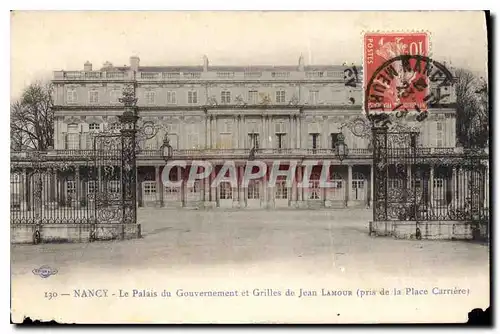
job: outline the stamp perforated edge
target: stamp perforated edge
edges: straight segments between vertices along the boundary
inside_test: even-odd
[[[423,33],[428,35],[427,42],[428,42],[427,47],[428,53],[427,57],[432,59],[432,32],[428,30],[422,29],[415,29],[393,30],[361,30],[360,34],[360,38],[362,49],[362,53],[361,64],[363,72],[362,85],[362,100],[361,113],[366,119],[367,113],[365,109],[365,91],[367,83],[366,77],[365,58],[365,50],[364,39],[366,34],[421,34]],[[374,110],[369,112],[371,114],[388,114],[384,111],[380,111]]]

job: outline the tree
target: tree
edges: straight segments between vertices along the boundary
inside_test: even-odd
[[[10,133],[11,137],[11,149],[17,150],[26,149],[30,149],[44,151],[53,146],[54,132],[54,117],[52,91],[52,85],[37,82],[32,84],[25,88],[19,100],[16,101],[11,104]]]
[[[456,73],[456,82],[455,86],[457,105],[456,130],[457,140],[459,144],[466,148],[484,148],[488,145],[489,135],[489,114],[488,91],[486,80],[477,77],[471,72],[460,68]]]

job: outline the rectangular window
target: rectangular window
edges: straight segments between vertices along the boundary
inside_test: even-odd
[[[411,187],[420,188],[421,188],[421,180],[419,179],[412,179],[411,182]]]
[[[433,187],[436,188],[442,188],[444,183],[443,180],[444,179],[438,179],[434,178],[433,181]]]
[[[67,181],[66,182],[66,193],[67,195],[71,195],[76,194],[76,182],[71,180]]]
[[[90,123],[89,126],[89,131],[98,131],[100,128],[100,124],[96,123]]]
[[[311,134],[310,133],[309,140],[309,148],[316,150],[319,146],[319,139],[318,141],[319,134],[315,133]]]
[[[67,90],[67,94],[66,97],[67,103],[76,103],[77,101],[77,94],[76,90],[72,89],[68,89],[70,90]]]
[[[252,90],[248,92],[248,100],[249,104],[257,104],[258,102],[258,91]]]
[[[336,145],[338,141],[338,136],[339,138],[340,133],[332,133],[330,134],[331,140],[331,148],[334,149],[336,148]]]
[[[197,95],[197,91],[188,91],[188,103],[191,104],[197,104],[198,102]]]
[[[442,123],[438,122],[437,121],[436,127],[437,131],[441,131],[443,130]]]
[[[278,134],[282,134],[286,133],[285,125],[286,124],[282,122],[278,122],[276,123],[275,124],[275,133]]]
[[[352,189],[363,189],[364,187],[364,181],[362,180],[353,180],[352,183]]]
[[[319,99],[319,91],[310,91],[309,94],[309,103],[315,105],[313,104],[317,104]]]
[[[152,195],[156,194],[156,183],[155,181],[152,181],[148,182],[144,182],[143,186],[144,188],[144,194],[147,195]]]
[[[194,149],[198,148],[199,142],[199,134],[197,130],[197,124],[186,124],[187,142],[187,148],[190,149]]]
[[[282,133],[277,133],[279,134],[276,134],[277,139],[276,142],[276,146],[278,149],[282,149],[285,148],[286,144],[286,139],[285,141],[286,134]]]
[[[219,187],[220,193],[220,199],[232,199],[232,191],[231,184],[228,182],[222,182]]]
[[[115,193],[120,193],[120,181],[109,181],[108,186],[108,192]]]
[[[314,180],[310,181],[309,195],[309,199],[315,200],[320,199],[320,193],[319,180]]]
[[[276,103],[285,103],[285,91],[280,90],[282,91],[277,91],[276,94]]]
[[[232,128],[233,122],[230,120],[225,120],[223,123],[222,130],[221,128],[221,133],[228,133],[228,134],[232,133]]]
[[[94,181],[88,181],[87,186],[87,193],[89,194],[93,194],[95,193],[97,189],[96,182]]]
[[[222,91],[221,94],[221,103],[224,104],[229,104],[230,102],[230,92],[228,91]]]
[[[99,102],[99,92],[94,90],[89,92],[89,103],[94,104],[100,103]]]
[[[201,191],[201,180],[195,180],[193,184],[193,187],[188,188],[189,192],[192,193],[200,193]]]
[[[258,181],[254,180],[250,180],[247,190],[247,198],[250,199],[258,199],[260,198],[260,194],[259,187],[260,189],[260,184]]]
[[[120,90],[112,90],[110,93],[110,102],[116,104],[121,102],[119,100],[122,96],[122,94]]]
[[[76,150],[80,149],[80,135],[77,133],[68,133],[67,136],[67,149],[72,150]]]
[[[275,191],[275,198],[278,199],[288,199],[288,189],[286,185],[286,181],[284,180],[280,181],[277,181]]]
[[[176,101],[176,92],[174,91],[167,91],[167,104],[174,104],[178,103]]]
[[[439,147],[443,147],[443,134],[441,131],[437,133],[436,138],[436,146]]]
[[[176,195],[180,192],[180,188],[176,187],[165,186],[164,189],[166,195]]]
[[[155,102],[155,92],[153,91],[146,91],[145,94],[145,99],[147,104],[154,104]]]
[[[247,126],[246,124],[247,130],[247,132],[249,140],[248,144],[248,148],[254,148],[258,149],[259,147],[259,135],[258,126],[256,121],[248,121]]]
[[[249,148],[253,148],[258,149],[259,147],[259,134],[257,133],[250,133],[249,136]]]

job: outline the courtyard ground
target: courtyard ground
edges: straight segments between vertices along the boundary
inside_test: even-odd
[[[176,312],[158,315],[161,300],[146,304],[141,299],[123,313],[112,312],[114,319],[121,321],[188,321],[234,322],[249,321],[270,322],[274,321],[353,322],[378,322],[385,316],[391,321],[407,321],[418,315],[419,321],[460,319],[466,321],[468,311],[475,307],[486,308],[489,304],[489,251],[488,246],[460,241],[400,240],[368,236],[368,224],[372,211],[363,209],[332,210],[218,211],[142,209],[137,213],[144,237],[136,240],[71,244],[11,245],[13,302],[25,315],[29,308],[40,317],[56,313],[60,320],[109,321],[108,307],[122,308],[114,301],[104,309],[72,297],[62,297],[49,301],[43,298],[46,291],[72,294],[76,288],[141,289],[155,291],[202,290],[287,289],[319,291],[325,289],[353,290],[354,299],[335,299],[325,308],[325,299],[294,299],[285,303],[279,298],[265,299],[265,304],[260,304],[258,297],[247,298],[250,302],[232,304],[228,299],[172,299],[169,305],[176,305]],[[389,297],[357,298],[358,289],[374,290],[400,288],[404,290],[412,287],[410,295],[398,301],[395,295]],[[433,287],[448,289],[469,289],[466,296],[433,296],[430,292]],[[57,274],[44,280],[32,274],[32,269],[47,265],[58,270]],[[40,301],[41,308],[27,306],[25,297]],[[356,312],[366,307],[375,307],[375,311],[365,314],[360,319]],[[426,297],[413,294],[427,289],[431,296]],[[88,308],[87,313],[67,313],[74,307],[79,311]],[[49,304],[61,312],[48,311]]]

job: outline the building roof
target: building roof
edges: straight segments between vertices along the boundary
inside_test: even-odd
[[[249,65],[245,66],[209,66],[207,71],[232,71],[236,72],[253,71],[298,71],[299,67],[295,65],[284,65],[280,66],[266,65]],[[203,72],[203,66],[139,66],[139,72]],[[343,71],[347,66],[337,65],[308,65],[304,67],[304,71]],[[111,68],[114,70],[123,71],[128,71],[131,66],[120,66]],[[109,70],[109,68],[103,68],[100,70]]]

